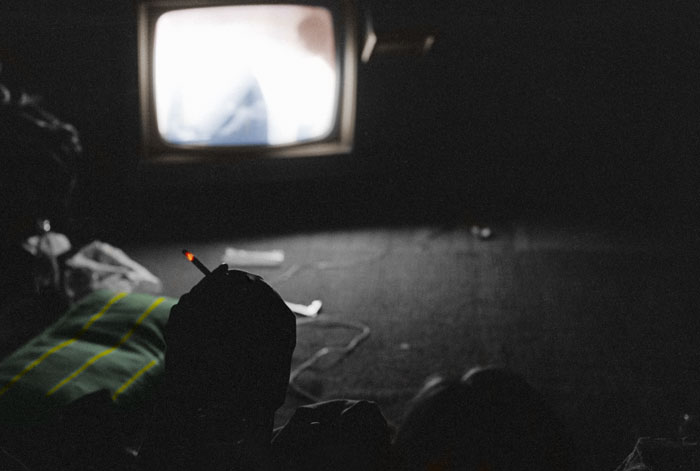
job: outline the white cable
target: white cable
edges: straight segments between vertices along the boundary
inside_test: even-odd
[[[307,325],[316,325],[320,327],[336,327],[354,329],[360,331],[344,346],[337,347],[329,346],[323,347],[317,351],[293,370],[290,374],[289,387],[300,396],[312,402],[320,402],[321,399],[298,385],[295,381],[301,373],[313,366],[319,359],[333,352],[341,354],[341,360],[348,356],[356,347],[370,335],[370,328],[365,324],[354,322],[327,320],[324,319],[320,320],[315,318],[300,322],[296,325],[299,327]]]

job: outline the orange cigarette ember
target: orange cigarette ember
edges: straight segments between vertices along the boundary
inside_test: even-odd
[[[209,269],[200,262],[192,253],[185,249],[183,249],[182,252],[190,262],[192,262],[204,275],[208,275],[211,273]]]

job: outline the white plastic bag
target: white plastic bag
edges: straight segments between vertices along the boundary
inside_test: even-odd
[[[100,241],[93,241],[81,249],[65,262],[68,271],[66,285],[67,294],[73,299],[77,299],[93,291],[100,289],[106,289],[114,291],[157,293],[162,290],[162,282],[144,267],[127,256],[122,250],[111,245]]]

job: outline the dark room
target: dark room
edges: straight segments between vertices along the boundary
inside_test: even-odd
[[[0,470],[538,470],[700,470],[700,228],[700,3],[687,0],[534,1],[322,0],[9,0],[0,5],[0,243]]]

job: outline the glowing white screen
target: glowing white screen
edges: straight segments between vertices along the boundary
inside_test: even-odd
[[[170,11],[160,16],[156,22],[154,48],[154,90],[158,129],[164,139],[173,143],[212,146],[253,145],[283,145],[323,138],[332,130],[335,121],[337,89],[336,52],[331,12],[321,7],[281,5],[250,5],[196,8]]]

